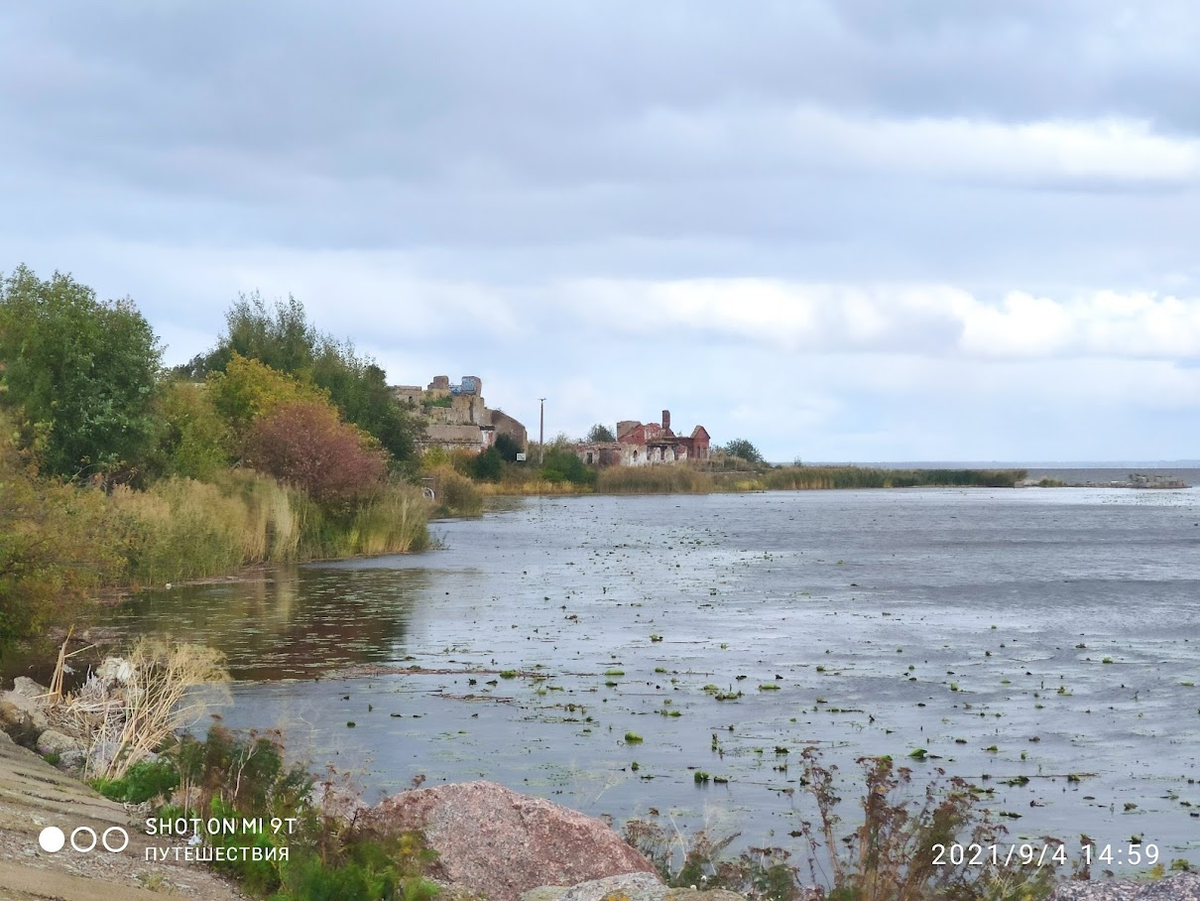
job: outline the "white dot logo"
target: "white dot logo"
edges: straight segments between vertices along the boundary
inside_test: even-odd
[[[100,836],[92,827],[80,826],[71,831],[69,841],[70,846],[76,853],[87,854],[97,850],[98,844],[103,846],[104,850],[111,853],[122,853],[129,845],[129,834],[124,828],[117,826],[108,827]],[[44,827],[39,836],[39,846],[48,853],[57,853],[64,848],[68,840],[63,830],[55,826]]]
[[[65,841],[65,835],[62,829],[55,826],[48,826],[42,830],[39,836],[39,844],[42,849],[49,853],[55,853],[59,851],[64,847]]]

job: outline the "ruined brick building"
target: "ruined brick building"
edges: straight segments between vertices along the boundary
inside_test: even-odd
[[[502,411],[489,409],[482,395],[482,380],[476,376],[463,376],[460,384],[452,385],[447,376],[439,375],[424,390],[418,386],[393,386],[391,390],[396,398],[422,415],[426,423],[426,436],[418,445],[422,451],[436,446],[449,450],[460,449],[479,452],[493,445],[498,435],[507,434],[523,449],[527,446],[527,433],[524,425]]]
[[[710,451],[710,435],[703,426],[697,425],[688,436],[677,435],[672,431],[670,410],[663,410],[661,423],[626,420],[617,422],[616,442],[582,442],[575,448],[582,461],[588,464],[604,466],[613,465],[635,466],[708,459]]]

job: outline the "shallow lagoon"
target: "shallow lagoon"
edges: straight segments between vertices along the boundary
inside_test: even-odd
[[[1137,836],[1159,845],[1163,859],[1200,857],[1200,524],[1200,490],[975,489],[811,492],[696,496],[536,498],[505,502],[480,520],[436,523],[445,549],[422,555],[309,566],[256,580],[149,592],[113,614],[116,625],[213,643],[227,652],[237,680],[223,720],[234,727],[282,728],[293,753],[358,774],[371,797],[402,789],[419,773],[431,783],[484,777],[619,821],[655,808],[685,826],[715,823],[757,845],[794,843],[787,835],[812,808],[799,786],[799,749],[815,743],[850,776],[860,755],[928,753],[926,760],[908,759],[918,782],[939,767],[994,789],[991,807],[1005,813],[1011,839],[1054,835],[1074,843],[1084,831],[1104,845]],[[696,769],[730,781],[696,785]]]

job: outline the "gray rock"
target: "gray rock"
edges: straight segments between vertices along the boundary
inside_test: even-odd
[[[27,736],[33,737],[50,726],[43,706],[38,702],[30,699],[23,694],[12,691],[0,694],[0,727],[24,742]]]
[[[560,901],[601,901],[610,896],[627,896],[630,901],[664,901],[668,889],[654,873],[633,873],[613,876],[577,884],[570,888],[561,896]]]
[[[1135,882],[1112,880],[1077,881],[1065,883],[1056,889],[1047,901],[1200,901],[1200,873],[1183,873],[1152,882]]]
[[[80,740],[53,729],[46,729],[38,736],[36,748],[39,753],[45,755],[55,754],[61,756],[69,754],[74,754],[82,757],[86,755],[86,750]]]
[[[61,770],[66,771],[74,771],[81,770],[87,762],[87,754],[83,751],[68,751],[60,754],[56,767]]]
[[[18,675],[14,680],[14,685],[12,692],[39,706],[43,706],[45,698],[50,691],[45,687],[40,685],[30,678]]]
[[[522,894],[519,901],[607,901],[618,898],[628,901],[745,901],[742,895],[729,891],[718,889],[705,891],[689,888],[671,888],[663,884],[655,875],[646,873],[632,873],[612,876],[580,883],[568,888],[557,886],[544,886]]]
[[[436,876],[468,889],[485,893],[489,901],[517,901],[522,893],[541,886],[568,885],[617,874],[635,872],[653,873],[653,865],[624,841],[603,821],[541,799],[519,794],[494,783],[480,781],[407,791],[387,798],[360,818],[361,823],[387,833],[421,830],[430,846],[439,853]]]
[[[567,886],[542,886],[537,888],[532,889],[521,894],[519,901],[559,901],[569,889]]]

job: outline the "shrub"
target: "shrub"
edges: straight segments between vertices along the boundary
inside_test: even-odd
[[[106,497],[98,490],[37,479],[23,464],[8,419],[0,412],[0,653],[7,642],[42,632],[46,625],[69,611],[100,586],[119,580],[123,562],[112,539],[112,520]]]
[[[233,430],[235,443],[239,444],[245,440],[248,432],[255,420],[270,413],[281,405],[303,401],[328,402],[328,394],[316,387],[272,368],[256,359],[251,359],[234,352],[224,371],[211,373],[207,381],[207,388],[215,408]],[[236,449],[239,454],[242,449],[239,445]]]
[[[179,772],[173,762],[168,759],[143,760],[131,765],[123,777],[115,779],[97,779],[91,784],[104,796],[124,803],[139,804],[151,801],[168,799],[179,785]]]
[[[489,447],[477,455],[472,462],[472,476],[480,480],[494,482],[499,481],[503,474],[503,459],[499,451],[494,447]]]
[[[578,485],[595,486],[597,479],[596,470],[587,467],[573,450],[555,446],[548,449],[545,454],[545,460],[542,470],[542,477],[551,482],[568,482]]]
[[[254,422],[247,444],[247,462],[258,469],[305,490],[312,498],[331,512],[346,513],[356,504],[369,500],[379,489],[387,469],[387,456],[366,433],[341,421],[335,409],[327,404],[311,401],[296,401],[282,404]]]
[[[519,443],[511,436],[505,433],[501,433],[497,435],[493,446],[504,461],[509,463],[516,462],[518,454],[522,453],[523,449]]]
[[[452,466],[443,465],[428,471],[434,481],[435,502],[437,506],[437,516],[477,516],[481,514],[483,503],[481,494],[470,479],[456,471]]]
[[[973,843],[986,847],[997,842],[1005,832],[977,808],[977,796],[966,781],[957,777],[942,781],[945,771],[939,770],[918,801],[906,796],[913,775],[909,768],[897,767],[889,757],[863,757],[858,761],[864,772],[864,789],[861,799],[861,824],[847,835],[839,835],[841,821],[834,766],[822,767],[815,747],[804,750],[803,784],[817,804],[818,823],[802,822],[800,831],[811,847],[810,866],[814,878],[823,874],[831,886],[830,901],[921,901],[933,897],[976,899],[999,897],[1043,898],[1053,888],[1054,864],[1023,866],[1018,862],[980,867],[948,859],[939,866],[933,847]]]

